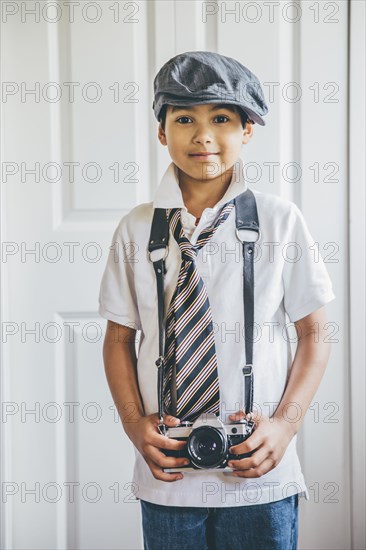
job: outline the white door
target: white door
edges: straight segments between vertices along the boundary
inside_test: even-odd
[[[145,171],[148,161],[146,131],[136,134],[139,119],[149,118],[146,113],[138,113],[143,99],[140,70],[146,72],[145,43],[135,35],[142,27],[133,23],[114,23],[115,13],[102,3],[83,11],[75,6],[74,22],[69,22],[68,7],[60,3],[62,17],[57,24],[50,21],[58,15],[55,9],[42,10],[43,2],[12,3],[2,13],[3,146],[2,251],[3,432],[3,548],[84,548],[141,548],[139,508],[132,483],[133,449],[120,424],[105,378],[102,356],[105,321],[97,315],[99,286],[107,258],[114,228],[121,217],[138,202],[146,200],[149,194]],[[121,9],[120,17],[132,19],[131,11]],[[102,18],[96,23],[89,22],[100,13]],[[12,15],[12,5],[20,10]]]

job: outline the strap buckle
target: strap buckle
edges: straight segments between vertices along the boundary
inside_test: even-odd
[[[252,376],[253,364],[247,364],[243,367],[242,371],[244,376]]]
[[[257,229],[246,227],[239,230],[238,229],[237,227],[235,230],[235,232],[238,240],[242,242],[258,242],[261,238],[261,232],[260,228]],[[239,231],[250,231],[253,233],[257,233],[257,238],[255,239],[250,239],[240,236],[240,235]]]
[[[163,421],[163,417],[159,418],[159,422],[158,423],[157,428],[160,433],[160,434],[165,436],[167,431],[167,428]]]
[[[169,247],[167,246],[161,247],[151,251],[148,250],[147,254],[148,256],[149,261],[153,263],[162,259],[163,260],[165,260],[169,252]],[[154,260],[152,259],[151,255],[155,253],[156,252],[161,251],[164,247],[164,253],[162,256],[160,252],[160,257],[159,257]]]
[[[155,363],[158,369],[161,365],[162,365],[164,357],[165,356],[160,355],[156,361],[155,362]]]

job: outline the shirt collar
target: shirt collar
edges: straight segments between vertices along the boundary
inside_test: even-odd
[[[184,203],[181,190],[179,186],[178,174],[178,170],[174,162],[171,162],[163,176],[154,196],[153,203],[153,208],[182,208],[187,212],[187,208]],[[212,209],[216,209],[225,204],[240,194],[247,190],[247,185],[244,178],[243,169],[243,160],[239,157],[234,166],[231,181],[224,195],[215,205]]]

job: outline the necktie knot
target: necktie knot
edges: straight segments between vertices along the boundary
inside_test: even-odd
[[[197,247],[192,244],[185,236],[183,236],[177,241],[180,248],[181,252],[182,261],[187,261],[194,262],[197,256],[198,251]]]
[[[182,260],[190,262],[194,262],[197,256],[197,252],[199,252],[194,248],[192,246],[192,248],[188,250],[188,249],[183,252],[182,253]]]
[[[182,260],[184,259],[188,261],[194,261],[199,250],[210,240],[217,230],[220,225],[227,219],[231,211],[234,207],[234,199],[225,204],[221,210],[220,213],[213,226],[208,227],[203,230],[198,237],[195,246],[191,243],[184,233],[181,221],[181,209],[177,208],[171,209],[169,215],[169,224],[175,239],[180,247],[182,255]]]

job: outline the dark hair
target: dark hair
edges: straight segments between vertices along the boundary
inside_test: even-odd
[[[223,103],[222,107],[232,111],[237,112],[240,116],[243,129],[245,128],[246,124],[246,122],[252,122],[248,115],[239,107],[235,105],[231,104],[227,104]],[[164,104],[160,111],[159,118],[160,121],[163,129],[165,132],[166,113],[168,104]]]

